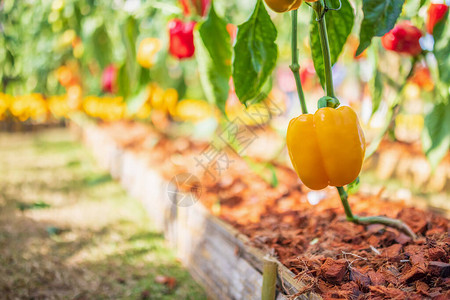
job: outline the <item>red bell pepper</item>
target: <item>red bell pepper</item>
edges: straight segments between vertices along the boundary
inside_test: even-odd
[[[116,88],[117,68],[113,65],[111,64],[104,69],[102,76],[102,90],[105,92],[112,93],[116,92]]]
[[[403,21],[398,24],[390,31],[381,38],[382,44],[385,49],[388,50],[404,54],[415,56],[421,53],[422,51],[419,40],[422,36],[422,32],[408,21]]]
[[[433,3],[429,5],[427,23],[426,25],[428,33],[433,34],[433,30],[436,24],[443,19],[448,10],[448,6],[445,4],[435,4]]]
[[[170,40],[169,51],[171,55],[179,59],[183,59],[192,57],[194,55],[195,51],[193,32],[196,23],[195,21],[185,22],[178,19],[175,19],[169,22],[169,32]]]

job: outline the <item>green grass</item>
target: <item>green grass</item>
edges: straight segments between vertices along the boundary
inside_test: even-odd
[[[205,294],[176,259],[173,252],[168,248],[162,235],[154,230],[141,204],[127,195],[117,182],[107,173],[99,169],[90,155],[78,142],[74,141],[67,130],[59,129],[30,134],[0,134],[0,295],[6,299],[177,299],[206,299]],[[174,288],[155,281],[156,276],[174,277],[176,284]]]

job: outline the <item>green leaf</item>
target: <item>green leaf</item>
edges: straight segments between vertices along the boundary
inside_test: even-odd
[[[279,181],[276,173],[276,169],[273,164],[269,163],[259,162],[247,156],[242,157],[252,171],[259,176],[267,183],[271,185],[272,187],[276,187],[279,185]]]
[[[278,187],[279,183],[279,181],[277,176],[275,167],[271,164],[269,163],[268,162],[267,167],[270,171],[271,172],[270,185],[275,188]]]
[[[138,69],[138,65],[136,62],[136,42],[138,34],[138,26],[136,20],[131,16],[129,16],[126,21],[123,25],[121,29],[122,40],[125,46],[126,50],[126,55],[124,58],[123,64],[119,70],[118,75],[119,89],[118,94],[124,97],[125,100],[133,94],[132,88],[137,89],[140,82],[139,78],[141,74]]]
[[[277,37],[277,31],[262,1],[258,0],[252,15],[246,22],[238,26],[238,32],[236,42],[234,49],[233,76],[236,93],[240,100],[244,105],[247,101],[251,100],[260,94],[261,89],[271,74],[276,64],[278,53],[278,49],[275,41]]]
[[[450,45],[450,25],[448,21],[448,11],[446,17],[442,20],[434,27],[433,34],[435,41],[434,47],[433,51],[436,58],[438,64],[439,76],[440,81],[447,86],[450,84],[450,57],[449,53]]]
[[[102,68],[106,67],[110,62],[111,64],[110,57],[110,53],[109,49],[110,45],[110,40],[108,34],[106,30],[105,25],[103,25],[97,29],[93,36],[93,45],[96,59],[97,59],[101,68]]]
[[[138,93],[133,96],[128,98],[126,101],[127,106],[127,110],[130,114],[134,114],[137,113],[147,100],[149,95],[149,90],[148,88],[144,86],[138,92]]]
[[[122,96],[126,100],[128,96],[129,96],[131,92],[130,85],[130,80],[129,75],[127,71],[127,66],[125,62],[124,64],[122,64],[118,71],[117,75],[118,95]]]
[[[327,11],[325,18],[330,48],[331,62],[332,66],[337,62],[339,55],[340,55],[348,37],[352,30],[354,22],[354,12],[352,7],[348,0],[342,0],[342,8],[338,11]],[[311,49],[315,70],[319,77],[321,83],[323,86],[325,82],[324,65],[319,33],[319,26],[314,11],[311,19],[310,36]],[[339,7],[339,0],[329,1],[331,7]]]
[[[360,55],[371,43],[372,38],[375,36],[379,37],[384,35],[393,28],[400,14],[401,14],[403,5],[406,0],[363,0],[363,8],[364,18],[361,25],[360,34],[360,44],[356,52],[356,56]]]
[[[106,26],[100,19],[90,18],[84,22],[83,31],[83,44],[87,46],[86,52],[91,53],[91,54],[100,67],[102,69],[111,63],[112,52],[111,41],[105,26]]]
[[[207,19],[198,26],[198,30],[195,34],[196,57],[199,66],[201,83],[207,99],[210,103],[215,103],[220,110],[225,113],[225,105],[228,98],[229,86],[229,82],[231,75],[231,66],[232,52],[230,36],[226,28],[227,22],[218,16],[215,11],[213,2]]]
[[[47,203],[42,201],[37,201],[39,202],[28,203],[22,202],[18,202],[17,205],[18,209],[22,211],[29,210],[39,209],[43,209],[50,208],[51,206],[51,205]]]
[[[423,149],[433,169],[437,167],[439,163],[448,152],[450,147],[450,102],[437,104],[429,114],[425,118],[425,125],[422,137],[422,141]]]
[[[369,84],[369,88],[372,100],[372,115],[377,111],[380,105],[382,99],[383,91],[383,82],[381,74],[379,70],[375,69],[373,78],[371,80]]]

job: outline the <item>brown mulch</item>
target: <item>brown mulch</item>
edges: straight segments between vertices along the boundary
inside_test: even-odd
[[[309,284],[307,289],[317,292],[325,299],[450,299],[450,245],[449,220],[438,214],[407,207],[403,204],[381,201],[379,195],[370,196],[358,194],[350,196],[350,204],[357,215],[382,215],[401,219],[410,226],[419,237],[415,242],[399,231],[379,225],[362,226],[347,222],[336,191],[332,187],[315,193],[302,186],[293,170],[284,166],[275,166],[279,183],[277,187],[272,187],[256,173],[250,170],[247,164],[238,156],[230,151],[226,152],[231,162],[225,171],[218,171],[211,168],[206,171],[198,165],[197,159],[208,146],[204,143],[191,141],[187,138],[168,139],[143,124],[122,122],[101,125],[120,145],[145,157],[153,168],[159,168],[167,179],[182,172],[194,173],[203,183],[202,203],[215,214],[235,227],[250,238],[254,246],[264,249],[273,254],[302,281]],[[321,199],[317,205],[310,204],[315,197]]]

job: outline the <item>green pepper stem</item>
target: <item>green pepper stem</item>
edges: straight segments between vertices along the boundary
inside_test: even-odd
[[[352,212],[351,208],[348,202],[348,195],[344,188],[345,187],[337,187],[338,192],[343,206],[345,211],[346,216],[348,221],[353,222],[354,222],[355,218],[355,217]]]
[[[293,9],[292,14],[292,44],[291,42],[292,48],[292,63],[290,66],[290,68],[293,73],[295,80],[299,99],[303,115],[308,113],[304,93],[302,87],[300,76],[300,66],[298,60],[297,36],[297,27],[298,11]]]
[[[343,205],[347,220],[356,224],[363,225],[375,224],[379,224],[391,227],[397,229],[402,232],[409,236],[413,239],[417,238],[415,234],[411,229],[411,228],[400,220],[381,216],[361,217],[357,216],[353,214],[348,201],[348,197],[347,193],[343,187],[337,187],[342,204]]]
[[[334,98],[335,96],[334,88],[333,84],[332,71],[331,57],[329,44],[327,31],[326,24],[326,18],[324,9],[324,5],[319,1],[312,3],[312,6],[315,11],[318,20],[319,30],[319,37],[322,51],[324,66],[325,79],[326,95]]]

